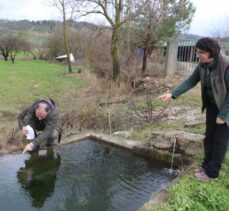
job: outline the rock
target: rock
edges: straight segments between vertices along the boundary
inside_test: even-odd
[[[120,137],[129,138],[131,136],[131,132],[127,131],[117,131],[113,133],[113,135],[122,136]]]
[[[175,152],[190,156],[194,156],[198,150],[202,147],[202,143],[205,136],[197,134],[191,133],[178,131],[172,130],[174,131],[156,132],[152,133],[150,139],[150,146],[156,149],[158,149],[172,152],[174,148]],[[174,147],[174,141],[175,142],[175,149]]]
[[[184,127],[187,128],[191,128],[195,127],[199,125],[205,124],[205,120],[195,120],[197,121],[193,121],[191,122],[185,123]]]

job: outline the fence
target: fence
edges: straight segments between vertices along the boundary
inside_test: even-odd
[[[194,40],[179,40],[177,48],[177,58],[176,73],[183,75],[189,75],[192,73],[198,62],[198,58],[196,57],[195,48],[196,41]]]
[[[196,56],[195,49],[195,45],[197,40],[180,39],[179,41],[172,41],[168,43],[167,48],[167,52],[165,68],[165,74],[168,75],[178,74],[186,76],[190,75],[192,73],[198,62],[198,58]],[[229,55],[229,43],[227,42],[219,42],[221,49],[224,54]]]
[[[194,40],[181,40],[177,41],[173,41],[168,43],[167,48],[167,54],[166,63],[165,67],[166,67],[165,71],[166,75],[178,74],[183,75],[190,75],[193,70],[197,64],[198,60],[195,53],[195,45],[196,41]]]

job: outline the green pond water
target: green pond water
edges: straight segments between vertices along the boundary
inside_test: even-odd
[[[170,167],[162,162],[142,157],[137,155],[132,152],[91,140],[78,142],[47,150],[40,150],[39,153],[6,155],[0,157],[0,211],[31,211],[35,210],[60,211],[132,211],[137,210],[165,185],[173,179],[173,175],[164,173],[164,169]]]

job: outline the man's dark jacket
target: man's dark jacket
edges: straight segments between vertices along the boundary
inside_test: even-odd
[[[30,106],[22,111],[18,116],[18,120],[19,128],[21,129],[25,126],[29,124],[35,131],[44,131],[38,135],[32,142],[36,147],[40,145],[44,142],[51,136],[54,129],[58,131],[59,133],[59,140],[60,142],[62,131],[62,123],[58,111],[54,105],[52,109],[48,114],[46,118],[42,120],[38,120],[38,119],[35,114],[36,106],[39,101],[36,101]]]

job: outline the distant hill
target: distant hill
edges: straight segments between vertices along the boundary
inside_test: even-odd
[[[0,19],[0,32],[4,32],[5,33],[14,31],[21,32],[27,32],[31,31],[36,32],[42,32],[40,33],[47,32],[52,32],[57,26],[61,26],[62,23],[60,21],[48,20],[33,21],[25,20],[14,21],[2,19]],[[85,28],[93,30],[94,29],[98,26],[96,25],[91,23],[85,22],[72,22],[72,24],[71,25],[76,28]]]

